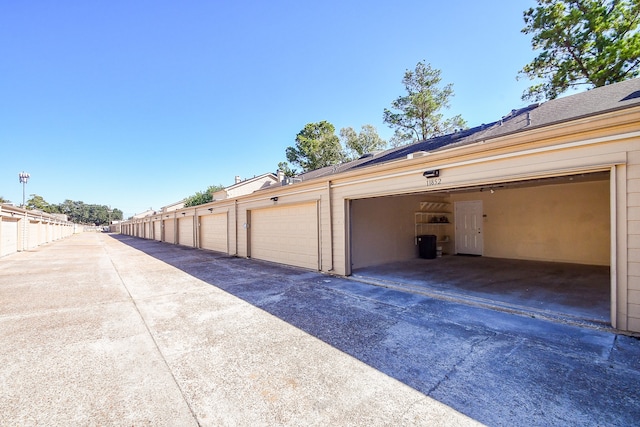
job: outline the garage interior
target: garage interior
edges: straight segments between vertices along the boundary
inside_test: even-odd
[[[600,171],[421,193],[352,200],[350,208],[350,251],[353,277],[373,283],[405,289],[410,291],[466,299],[502,309],[512,310],[610,326],[611,314],[611,283],[610,252],[611,244],[610,171]],[[422,235],[434,235],[436,250],[433,257],[421,257],[419,242]],[[467,219],[465,208],[469,203],[478,209],[470,240],[462,237]]]

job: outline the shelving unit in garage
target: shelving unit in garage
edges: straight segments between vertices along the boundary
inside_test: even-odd
[[[436,245],[442,248],[442,253],[447,254],[451,253],[452,236],[453,227],[453,215],[451,211],[451,204],[446,202],[438,202],[426,201],[420,203],[420,210],[415,213],[415,238],[416,246],[418,243],[418,236],[425,235],[436,235]]]

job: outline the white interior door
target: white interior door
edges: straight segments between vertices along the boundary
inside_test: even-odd
[[[455,202],[455,231],[456,253],[474,255],[482,255],[483,251],[483,234],[482,223],[483,207],[481,199],[476,201]]]

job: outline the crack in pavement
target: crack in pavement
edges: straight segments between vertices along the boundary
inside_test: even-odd
[[[484,337],[483,339],[475,340],[472,343],[468,352],[458,359],[458,360],[444,375],[434,386],[427,390],[425,394],[430,397],[440,386],[444,381],[449,379],[452,374],[457,371],[458,366],[469,358],[469,357],[475,350],[477,346],[489,340],[498,334],[494,333]]]

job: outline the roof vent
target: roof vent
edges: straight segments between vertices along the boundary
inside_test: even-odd
[[[422,157],[429,155],[429,152],[423,151],[416,151],[418,152],[414,152],[407,155],[407,159],[412,159]]]
[[[285,177],[281,183],[282,186],[291,185],[293,184],[302,182],[302,180],[301,178],[293,177]]]

